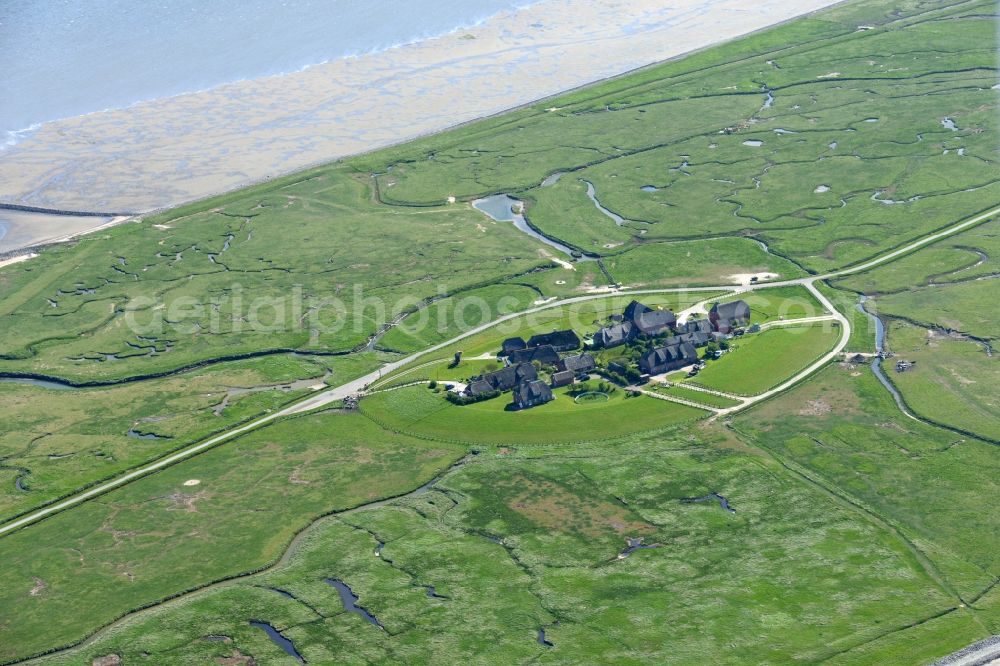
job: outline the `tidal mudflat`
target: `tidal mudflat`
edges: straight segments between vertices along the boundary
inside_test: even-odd
[[[200,92],[136,104],[131,107],[50,122],[1,153],[0,167],[0,201],[62,209],[144,211],[173,205],[325,161],[389,145],[713,44],[833,4],[830,0],[761,1],[750,6],[737,0],[683,1],[666,6],[655,0],[602,0],[543,0],[519,11],[502,13],[476,27],[378,53],[334,61],[291,74],[239,82]],[[45,237],[28,235],[17,243],[29,246]]]

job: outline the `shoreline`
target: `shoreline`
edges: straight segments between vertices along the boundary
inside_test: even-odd
[[[404,40],[364,50],[330,56],[325,58],[283,71],[231,78],[203,87],[198,87],[134,100],[121,104],[43,120],[34,121],[25,127],[14,129],[0,130],[0,134],[8,137],[6,142],[0,142],[0,156],[9,148],[16,145],[22,140],[48,124],[77,119],[126,109],[142,104],[153,104],[175,98],[206,93],[222,86],[235,85],[270,78],[278,78],[293,75],[315,67],[320,67],[337,61],[364,57],[398,49],[425,41],[448,36],[463,30],[471,30],[506,12],[522,10],[545,0],[519,0],[513,8],[501,9],[486,16],[469,20],[437,33],[411,37]]]
[[[713,33],[711,38],[704,34],[695,38],[692,48],[680,51],[676,50],[660,57],[648,52],[664,37],[664,31],[687,29],[686,24],[668,28],[656,25],[638,35],[616,35],[611,38],[615,43],[624,42],[644,41],[637,56],[631,53],[618,54],[632,65],[625,69],[616,66],[616,71],[605,74],[598,72],[597,78],[573,81],[570,85],[551,89],[562,82],[555,82],[541,90],[530,90],[535,96],[517,100],[514,104],[482,109],[465,109],[440,121],[415,125],[411,133],[383,138],[374,138],[359,146],[357,141],[334,152],[315,155],[313,160],[306,160],[308,150],[296,164],[276,165],[271,170],[255,174],[239,171],[240,178],[232,179],[228,182],[214,182],[210,175],[205,178],[216,186],[201,187],[199,191],[177,192],[165,203],[141,207],[142,212],[126,218],[119,218],[111,222],[88,228],[80,227],[67,234],[48,238],[34,238],[30,242],[7,250],[4,255],[21,254],[43,246],[66,241],[88,233],[92,233],[129,219],[160,213],[179,207],[307,171],[342,160],[367,154],[395,145],[438,134],[476,122],[530,106],[595,85],[611,81],[654,67],[689,56],[715,46],[767,30],[843,3],[847,0],[804,0],[792,10],[786,10],[779,20],[769,20],[764,24],[744,30],[738,29],[722,34]],[[450,41],[476,41],[480,36],[465,40],[465,36],[457,37],[457,33],[474,29],[459,28],[448,34],[378,52],[372,56],[359,56],[339,60],[332,64],[311,66],[298,73],[266,77],[262,80],[252,80],[236,84],[227,84],[206,93],[210,96],[244,86],[262,86],[266,88],[278,83],[285,85],[293,82],[286,80],[302,74],[310,74],[331,66],[350,69],[372,57],[384,59],[388,54],[395,53],[419,56],[420,52],[429,50],[440,57],[443,45],[446,57],[450,47],[445,43]],[[542,59],[541,49],[550,50],[556,46],[560,52],[568,49],[570,53],[563,59],[570,60],[581,57],[580,50],[593,51],[593,39],[572,39],[570,45],[554,44],[551,39],[542,44],[524,46],[518,43],[522,38],[512,39],[503,34],[498,39],[470,55],[457,55],[449,60],[455,60],[458,64],[451,68],[459,67],[466,60],[478,61],[497,56],[498,51],[509,53],[511,49],[527,48]],[[527,13],[564,7],[581,5],[583,0],[541,0],[524,8],[499,13],[477,24],[480,31],[496,31],[499,27],[503,33],[503,19],[509,20]],[[45,207],[23,203],[24,198],[11,202],[12,194],[0,192],[0,208],[28,208],[41,209]],[[393,83],[398,86],[409,82],[406,71],[402,77],[392,77],[387,81],[368,81],[370,88],[379,89],[381,84]],[[159,104],[153,103],[143,103],[134,107],[107,113],[111,115],[125,114],[140,107],[155,111]],[[648,11],[658,3],[653,0],[635,3]],[[615,0],[605,0],[602,4],[603,9],[613,8],[616,4]],[[74,121],[106,113],[97,112],[70,120]],[[0,182],[4,181],[4,164],[0,161]],[[516,68],[510,78],[514,79],[524,74]],[[185,101],[186,96],[165,99],[167,101]],[[45,187],[44,183],[28,194],[34,195]],[[704,20],[721,20],[720,15],[713,15]],[[629,50],[631,46],[618,44],[623,51]],[[572,63],[556,63],[557,69]],[[49,147],[58,153],[59,147],[51,144]],[[472,90],[467,96],[474,98],[476,90]],[[431,64],[424,67],[433,69],[435,65]],[[413,72],[419,78],[420,70]],[[622,17],[621,21],[625,21],[631,17]],[[705,30],[716,26],[706,25]],[[633,62],[638,57],[642,62]],[[490,79],[488,84],[496,84]],[[197,115],[190,120],[198,120]],[[57,126],[63,121],[56,121]],[[533,58],[531,63],[536,64]]]

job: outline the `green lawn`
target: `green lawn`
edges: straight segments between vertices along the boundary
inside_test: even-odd
[[[819,324],[782,326],[734,339],[731,350],[718,360],[709,361],[707,367],[689,382],[702,386],[739,395],[755,395],[774,387],[808,366],[833,347],[841,335],[840,327],[834,322],[823,322]]]
[[[762,324],[767,322],[826,315],[827,311],[805,287],[795,285],[760,289],[739,295],[751,307],[751,322]],[[720,298],[720,302],[730,299]]]
[[[919,251],[875,269],[841,279],[837,283],[854,290],[869,293],[888,293],[908,290],[932,284],[939,285],[968,281],[997,273],[1000,262],[1000,221],[993,220],[935,243]]]
[[[696,390],[676,384],[668,387],[659,387],[655,389],[657,392],[678,397],[687,400],[714,407],[724,408],[738,405],[740,403],[734,400],[714,394]]]
[[[1000,335],[995,313],[983,304],[993,297],[996,289],[995,279],[960,283],[886,295],[877,298],[876,305],[881,313],[974,336],[986,340],[997,339]]]
[[[660,429],[705,417],[708,412],[643,396],[628,399],[620,388],[605,402],[577,403],[567,392],[567,388],[555,390],[556,399],[549,403],[526,410],[510,411],[511,395],[506,393],[497,398],[470,405],[456,406],[446,401],[443,395],[421,386],[383,392],[362,400],[362,413],[389,429],[418,436],[472,443],[507,445],[550,442],[559,443],[619,437],[627,434]]]

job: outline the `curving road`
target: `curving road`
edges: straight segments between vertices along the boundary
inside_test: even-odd
[[[728,415],[769,398],[788,389],[817,371],[839,355],[847,345],[851,331],[850,321],[836,310],[826,297],[815,286],[814,282],[861,272],[891,261],[937,241],[982,223],[1000,213],[1000,205],[990,210],[942,229],[892,251],[860,264],[817,276],[745,286],[726,285],[686,288],[623,290],[561,299],[519,312],[503,316],[462,333],[449,340],[385,365],[378,370],[334,388],[320,392],[286,408],[186,448],[111,480],[30,513],[0,526],[0,536],[4,536],[33,523],[86,501],[195,455],[246,432],[283,417],[302,413],[322,407],[364,390],[368,385],[386,375],[425,356],[507,321],[556,307],[614,296],[672,293],[689,293],[727,291],[736,294],[783,286],[802,285],[829,311],[842,327],[842,335],[835,348],[806,368],[778,386],[731,408],[715,410],[717,415]]]

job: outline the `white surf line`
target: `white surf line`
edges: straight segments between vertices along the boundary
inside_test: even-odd
[[[0,536],[95,497],[187,458],[238,435],[282,417],[309,411],[362,391],[371,383],[396,370],[428,354],[435,352],[506,321],[552,308],[608,297],[671,293],[690,293],[720,291],[735,294],[795,284],[804,285],[841,325],[843,332],[841,339],[833,350],[801,372],[777,387],[757,396],[750,397],[743,405],[718,410],[716,416],[732,414],[786,390],[826,365],[846,348],[851,332],[850,322],[814,286],[815,281],[863,271],[980,223],[1000,213],[999,206],[993,209],[861,265],[821,275],[786,281],[744,286],[731,285],[621,291],[608,294],[593,294],[563,299],[523,311],[509,314],[471,329],[449,340],[386,365],[378,370],[340,386],[307,398],[298,403],[178,452],[133,471],[0,526]]]

